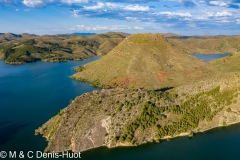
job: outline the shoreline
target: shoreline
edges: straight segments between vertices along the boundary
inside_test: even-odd
[[[173,130],[172,132],[168,132],[168,127],[166,130],[158,128],[155,132],[150,130],[143,131],[148,135],[144,136],[140,131],[134,135],[136,129],[132,129],[132,124],[127,126],[133,135],[131,139],[124,135],[124,131],[118,134],[124,126],[129,125],[124,123],[124,115],[129,111],[130,118],[126,120],[133,120],[137,119],[141,110],[143,105],[152,113],[153,108],[148,102],[145,106],[144,102],[150,101],[155,104],[158,103],[162,105],[175,105],[177,104],[172,104],[168,101],[163,101],[165,97],[161,96],[159,97],[163,99],[153,99],[158,95],[162,95],[155,92],[133,90],[135,91],[124,90],[124,92],[119,90],[102,90],[101,93],[89,93],[89,96],[85,95],[79,97],[76,102],[72,103],[68,106],[65,118],[61,123],[61,127],[56,129],[58,132],[53,134],[58,136],[62,135],[61,129],[68,127],[74,128],[76,131],[73,136],[66,133],[67,138],[63,139],[61,144],[55,139],[47,138],[51,143],[47,146],[47,150],[52,151],[57,150],[59,151],[67,149],[71,150],[74,152],[81,151],[79,152],[90,150],[101,146],[105,146],[108,148],[137,146],[155,141],[167,140],[178,137],[187,136],[191,137],[195,134],[213,129],[219,127],[226,127],[240,122],[239,115],[237,112],[227,111],[228,107],[235,108],[233,107],[238,107],[237,100],[233,100],[239,97],[239,88],[234,88],[237,87],[228,85],[227,91],[225,83],[235,82],[238,86],[239,80],[238,75],[234,75],[231,81],[228,79],[224,79],[219,82],[211,84],[211,85],[206,84],[207,88],[202,89],[194,85],[194,87],[184,86],[171,91],[170,94],[176,93],[181,94],[183,98],[179,98],[179,99],[189,103],[193,103],[190,109],[194,109],[195,104],[200,106],[194,102],[203,102],[203,108],[197,107],[201,111],[196,112],[192,112],[193,117],[198,116],[194,121],[192,119],[188,120],[194,125],[180,126],[179,130]],[[113,120],[111,133],[105,132],[101,135],[96,136],[96,127],[99,123],[106,115],[110,116],[112,114]],[[180,116],[170,116],[178,113],[175,112],[171,113],[169,107],[160,112],[161,113],[166,110],[170,115],[166,116],[167,120],[161,119],[161,126],[168,126],[171,122],[175,122]],[[74,122],[74,116],[77,120],[76,125],[81,119],[81,123],[89,123],[94,126],[88,127],[85,126],[87,133],[77,130],[81,127],[72,124],[68,119],[70,116]],[[217,96],[224,99],[215,107],[215,101],[218,102],[218,98],[213,102],[204,97]],[[99,119],[96,118],[94,122],[88,120],[84,115],[98,115]],[[79,110],[79,113],[83,113],[81,118],[78,114],[75,109],[83,106],[88,107],[88,110]],[[191,94],[190,97],[184,95],[190,87],[191,91],[195,89],[196,93]],[[51,129],[47,124],[48,122],[43,125],[48,131],[42,134],[52,134]],[[122,112],[122,107],[118,112],[118,103],[126,105]],[[65,146],[67,139],[71,140],[71,144],[75,146]],[[94,139],[89,142],[88,139],[79,139],[84,136],[84,135]],[[55,122],[50,120],[49,123],[56,126]],[[153,125],[148,123],[148,127],[152,129]],[[73,139],[77,134],[82,137]],[[128,107],[128,104],[132,110],[130,114]],[[158,110],[153,112],[160,115]],[[55,145],[61,145],[61,147],[56,148]],[[140,94],[141,101],[137,100]],[[179,131],[188,131],[179,134]],[[137,107],[132,108],[132,104]],[[84,146],[87,145],[94,145],[86,147]],[[218,86],[213,89],[212,86]],[[184,107],[187,110],[188,105]],[[181,88],[184,92],[179,91]],[[128,102],[132,102],[130,106]],[[202,112],[199,116],[198,112]],[[212,117],[210,121],[208,117]],[[214,110],[214,107],[219,108]],[[164,133],[158,133],[164,131]],[[139,123],[142,124],[141,120]],[[97,145],[94,144],[96,141]],[[120,126],[119,128],[115,126]],[[204,107],[206,106],[211,108]]]
[[[155,133],[148,137],[144,140],[136,143],[127,143],[127,141],[126,141],[122,143],[121,144],[119,140],[116,144],[111,141],[109,141],[100,145],[94,146],[87,148],[78,148],[72,147],[67,149],[72,150],[72,152],[81,152],[105,146],[110,149],[112,148],[121,147],[132,147],[139,146],[145,144],[154,142],[154,141],[158,143],[160,140],[160,142],[164,140],[170,140],[174,138],[186,136],[191,137],[198,133],[202,133],[209,130],[216,128],[222,127],[226,127],[240,122],[239,114],[238,113],[235,109],[231,111],[227,111],[227,108],[230,106],[226,106],[221,109],[221,111],[210,121],[204,120],[200,121],[197,127],[186,132],[181,133],[177,135],[170,136],[166,136],[162,138],[159,139],[155,138],[156,134],[157,133]],[[48,126],[47,123],[55,123],[50,120],[44,125]],[[47,135],[41,134],[40,130],[38,128],[38,132],[42,135],[46,136]],[[237,107],[237,103],[236,105],[230,107],[232,108]],[[76,143],[81,143],[76,141],[71,144]],[[101,126],[105,128],[106,128],[106,132],[107,130],[106,126]],[[44,138],[48,139],[50,138],[46,137]],[[81,97],[79,98],[85,98],[83,97],[79,96]],[[71,103],[72,107],[73,103]],[[78,102],[77,100],[76,103]]]
[[[57,63],[67,62],[74,61],[83,61],[88,60],[95,57],[102,57],[100,56],[99,56],[95,55],[97,56],[92,56],[87,58],[81,59],[77,59],[61,60],[54,60],[54,61],[46,59],[39,59],[34,61],[24,62],[13,62],[9,63],[4,60],[5,59],[0,59],[1,62],[2,60],[5,64],[9,65],[14,66],[24,65],[29,63],[42,62]]]
[[[130,147],[128,148],[133,147],[139,147],[139,146],[148,144],[155,143],[161,144],[161,140],[164,141],[171,141],[171,139],[185,137],[187,136],[190,138],[194,138],[194,134],[195,135],[199,133],[204,133],[205,131],[209,131],[213,129],[216,129],[222,127],[226,127],[240,123],[240,122],[235,122],[237,123],[230,123],[225,126],[220,126],[214,127],[204,130],[196,132],[193,132],[193,136],[191,137],[189,137],[188,134],[190,134],[186,132],[184,133],[180,133],[179,135],[172,137],[168,136],[170,137],[166,137],[162,139],[161,138],[159,142],[158,143],[155,139],[153,142],[148,141],[148,142],[137,145],[129,145],[123,144],[125,145],[120,145],[112,147],[109,147],[106,145],[101,146],[97,147],[93,147],[93,148],[81,151],[81,153],[96,149],[98,148],[105,147],[110,150],[116,148],[125,148]]]
[[[154,143],[159,143],[160,145],[161,141],[171,141],[171,139],[183,137],[186,137],[187,135],[190,139],[191,138],[194,138],[194,134],[195,135],[199,133],[203,133],[207,131],[209,131],[213,129],[216,129],[222,127],[226,127],[240,123],[240,122],[234,122],[232,123],[226,124],[226,126],[222,125],[223,126],[218,126],[212,127],[208,129],[204,129],[196,132],[196,131],[187,132],[183,133],[181,133],[178,135],[171,137],[172,136],[167,136],[161,139],[159,139],[159,142],[155,140],[154,139],[151,143],[151,141],[146,141],[148,142],[137,145],[131,145],[124,143],[120,143],[122,144],[111,147],[107,146],[109,145],[104,145],[96,147],[94,147],[84,150],[80,151],[81,153],[95,149],[102,147],[105,147],[110,150],[115,148],[119,148],[124,147],[122,148],[131,147],[136,147],[147,144]],[[38,132],[38,133],[39,134],[34,136],[39,136],[43,137],[48,143],[47,138],[47,137],[42,136],[42,134]],[[191,133],[193,133],[193,137],[192,135],[191,137],[189,136],[188,135]],[[75,151],[72,150],[67,150],[73,152]],[[60,152],[64,152],[66,151],[62,151]],[[75,152],[80,152],[78,151],[77,151]],[[35,133],[36,135],[36,132]]]

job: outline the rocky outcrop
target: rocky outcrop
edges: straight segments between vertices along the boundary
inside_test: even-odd
[[[214,78],[209,80],[178,87],[165,91],[151,91],[140,89],[105,89],[84,94],[78,97],[67,107],[58,113],[58,114],[36,130],[36,134],[41,134],[48,140],[48,145],[45,151],[50,152],[58,152],[70,150],[75,152],[83,151],[101,146],[113,147],[122,146],[134,146],[153,141],[159,141],[162,139],[176,137],[204,131],[215,127],[224,126],[231,124],[240,122],[240,87],[239,74],[235,73],[231,73],[217,81]],[[224,84],[232,84],[227,86]]]

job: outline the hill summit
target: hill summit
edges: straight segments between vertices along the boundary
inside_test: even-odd
[[[113,88],[117,87],[130,88],[134,88],[157,89],[167,87],[171,87],[187,83],[194,80],[208,76],[212,72],[209,64],[203,61],[185,53],[177,48],[177,47],[169,43],[167,39],[162,34],[135,34],[126,38],[105,56],[96,61],[83,66],[79,71],[81,71],[72,76],[74,78],[81,81],[86,81],[96,86],[104,88]]]

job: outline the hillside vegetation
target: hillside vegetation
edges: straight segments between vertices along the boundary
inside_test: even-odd
[[[6,63],[13,64],[21,64],[35,61],[40,60],[45,61],[56,62],[72,60],[80,60],[88,58],[94,56],[101,56],[106,54],[125,38],[128,35],[124,33],[118,33],[108,32],[110,33],[89,36],[87,37],[71,35],[56,35],[52,36],[46,35],[42,36],[30,35],[26,34],[18,35],[10,34],[10,33],[2,35],[3,40],[0,46],[0,58],[4,59]]]
[[[106,55],[97,61],[75,68],[76,74],[71,77],[81,81],[88,81],[91,85],[106,88],[111,88],[84,94],[76,98],[65,108],[43,125],[35,130],[36,135],[40,134],[47,139],[48,145],[45,152],[58,152],[71,150],[74,152],[82,151],[101,146],[113,147],[122,146],[136,146],[145,143],[154,141],[159,142],[163,140],[179,136],[188,136],[192,137],[195,133],[204,131],[215,127],[224,126],[240,122],[240,52],[239,48],[233,53],[230,56],[209,62],[205,62],[190,55],[172,43],[162,35],[158,34],[135,34],[127,37],[118,45]],[[231,46],[235,46],[234,42]]]
[[[105,89],[84,94],[78,97],[67,107],[59,112],[58,114],[36,130],[36,135],[41,134],[48,140],[48,146],[45,151],[50,152],[54,151],[58,152],[70,150],[77,152],[101,146],[113,147],[120,146],[134,146],[149,142],[155,141],[159,142],[163,139],[186,135],[193,136],[194,133],[204,131],[214,127],[225,126],[234,123],[240,122],[239,93],[240,95],[240,75],[236,74],[230,74],[220,80],[216,77],[205,81],[197,82],[175,88],[168,91],[149,91],[142,89]]]
[[[230,56],[223,58],[211,61],[210,64],[214,66],[214,67],[219,73],[220,74],[228,72],[239,72],[240,70],[240,62],[239,64],[240,58],[240,50],[237,52],[235,52],[230,55]]]
[[[89,82],[93,85],[103,88],[116,88],[114,87],[133,88],[158,89],[160,88],[176,86],[209,76],[212,72],[211,66],[207,63],[183,52],[173,45],[161,34],[136,34],[128,37],[106,55],[101,58],[100,60],[84,65],[82,70],[71,77],[80,81],[85,81]]]

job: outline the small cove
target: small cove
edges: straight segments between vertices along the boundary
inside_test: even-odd
[[[231,55],[229,53],[215,54],[199,54],[195,53],[197,54],[192,54],[192,56],[194,56],[207,62],[213,60],[214,60],[225,57]]]

